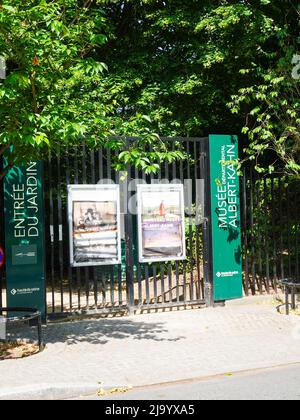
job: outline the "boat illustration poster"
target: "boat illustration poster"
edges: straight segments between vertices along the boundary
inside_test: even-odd
[[[140,262],[152,262],[161,261],[184,260],[186,257],[185,234],[184,203],[183,185],[140,185],[138,188],[138,208],[139,230],[139,256]]]
[[[112,265],[121,263],[120,223],[120,214],[119,191],[118,186],[110,185],[89,186],[69,186],[69,213],[70,233],[71,263],[72,267],[81,266]]]

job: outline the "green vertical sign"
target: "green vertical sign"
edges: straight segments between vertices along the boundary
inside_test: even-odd
[[[214,300],[219,301],[240,298],[242,297],[242,266],[241,243],[241,227],[240,204],[239,177],[234,162],[238,157],[238,139],[236,136],[224,135],[212,135],[210,138],[210,166],[211,188],[212,233],[213,278],[214,286]]]
[[[7,292],[7,303],[9,307],[25,307],[38,309],[45,317],[45,278],[44,255],[43,189],[42,180],[42,162],[32,162],[26,165],[14,167],[9,172],[5,178],[4,187],[5,219],[6,268]]]

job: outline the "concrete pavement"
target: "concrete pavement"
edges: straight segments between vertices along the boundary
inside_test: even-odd
[[[69,398],[81,394],[91,394],[92,387],[96,390],[104,386],[141,386],[234,372],[300,362],[300,317],[293,316],[287,317],[276,312],[276,303],[270,298],[246,298],[240,301],[228,303],[225,308],[204,309],[147,314],[131,317],[98,319],[69,323],[51,324],[44,330],[47,347],[43,353],[26,359],[0,362],[0,398],[5,399],[10,392],[10,398],[17,398],[18,393],[23,396],[26,386],[26,399],[31,394],[34,399],[36,388],[42,385],[43,392],[39,394],[38,398],[47,398],[47,390],[52,389],[52,398],[55,398],[54,388],[59,384],[61,398]]]

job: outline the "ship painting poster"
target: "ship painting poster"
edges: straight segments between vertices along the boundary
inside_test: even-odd
[[[185,227],[184,200],[183,185],[138,185],[138,213],[139,235],[139,258],[140,262],[150,262],[185,260],[186,256]]]
[[[68,187],[69,197],[69,218],[70,240],[70,259],[71,266],[76,267],[121,264],[121,258],[120,217],[120,208],[119,187],[115,185],[71,185]]]

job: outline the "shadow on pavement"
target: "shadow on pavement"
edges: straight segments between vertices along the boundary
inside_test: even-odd
[[[97,345],[100,344],[104,345],[111,339],[121,340],[130,338],[136,340],[150,340],[158,342],[176,342],[187,337],[181,336],[171,338],[168,330],[165,328],[163,323],[150,323],[138,322],[127,319],[102,319],[98,320],[94,320],[55,324],[50,324],[44,330],[44,339],[47,344],[64,343],[68,345],[75,345],[84,342]]]

